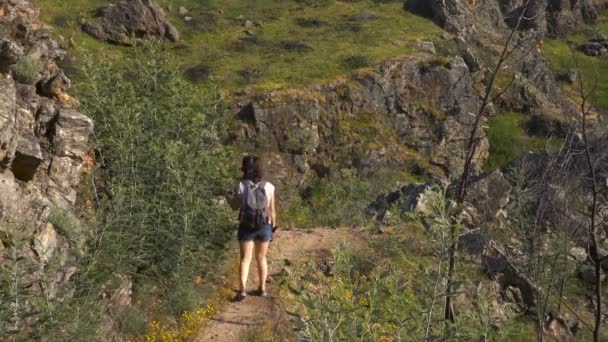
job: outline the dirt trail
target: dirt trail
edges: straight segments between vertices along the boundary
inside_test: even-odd
[[[268,297],[247,296],[242,302],[233,302],[226,304],[207,326],[203,334],[193,340],[199,342],[207,341],[230,342],[239,342],[245,340],[248,334],[255,334],[255,329],[268,324],[275,330],[279,329],[284,331],[289,329],[281,329],[280,325],[289,324],[286,314],[276,299],[277,288],[276,280],[281,269],[285,267],[285,259],[293,262],[314,256],[317,251],[331,249],[342,241],[355,242],[363,239],[355,231],[345,228],[334,229],[328,228],[317,228],[306,230],[294,229],[277,231],[269,251],[269,277],[275,279],[267,285]],[[248,284],[248,291],[256,289],[258,284],[257,267],[254,259],[250,270]],[[229,261],[238,264],[238,257],[236,256]],[[234,277],[233,286],[236,290],[237,284],[236,277]],[[234,248],[239,249],[235,242]]]

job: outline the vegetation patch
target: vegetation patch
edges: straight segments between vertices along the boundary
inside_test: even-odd
[[[525,125],[530,119],[529,117],[519,113],[504,113],[498,115],[491,120],[489,128],[484,129],[490,144],[490,156],[483,169],[490,170],[505,166],[516,157],[523,153],[530,151],[539,151],[545,147],[547,141],[545,137],[529,136],[524,129]]]
[[[31,84],[35,82],[38,77],[42,67],[38,59],[34,58],[30,56],[26,56],[18,60],[16,64],[12,66],[12,69],[15,80],[22,83],[27,84]]]
[[[441,302],[435,288],[438,266],[436,260],[441,257],[433,247],[438,245],[435,235],[429,234],[422,225],[412,222],[387,228],[383,235],[369,237],[370,245],[366,248],[354,247],[344,242],[331,251],[335,259],[332,276],[327,276],[310,260],[295,266],[282,280],[280,294],[289,312],[298,317],[299,332],[305,339],[324,341],[337,340],[396,341],[400,339],[425,340],[453,340],[457,341],[496,340],[527,341],[529,336],[535,332],[533,326],[517,318],[507,320],[498,318],[491,303],[495,294],[490,280],[478,272],[463,272],[459,281],[478,290],[471,297],[453,329],[445,330]],[[469,266],[458,264],[459,269]]]
[[[419,62],[419,67],[420,67],[422,71],[428,71],[436,67],[443,67],[448,68],[450,67],[450,63],[448,58],[443,56],[437,56],[430,59],[423,60]]]
[[[302,195],[295,193],[286,193],[282,199],[288,207],[280,213],[282,218],[287,224],[299,227],[309,227],[321,225],[338,227],[349,226],[369,227],[376,225],[365,212],[368,205],[375,200],[380,192],[393,191],[401,184],[422,182],[421,178],[413,175],[410,170],[399,170],[388,172],[377,177],[369,178],[358,176],[354,169],[344,169],[337,175],[320,179],[316,182]]]
[[[491,119],[489,128],[484,129],[490,143],[490,155],[483,169],[490,170],[505,166],[516,157],[523,153],[530,151],[538,151],[543,149],[547,142],[547,138],[541,137],[529,136],[524,129],[525,125],[530,119],[529,117],[519,113],[502,113]]]
[[[354,66],[343,63],[344,56],[362,55],[369,59],[370,63],[376,63],[389,58],[415,52],[414,46],[418,40],[430,40],[443,32],[432,21],[408,13],[403,7],[402,2],[365,0],[350,2],[331,0],[274,1],[220,0],[182,0],[178,4],[168,0],[157,0],[167,13],[170,20],[182,34],[182,41],[172,45],[186,44],[190,48],[178,50],[172,64],[182,64],[189,68],[202,64],[209,65],[214,71],[214,77],[221,86],[232,91],[238,90],[242,85],[242,78],[239,71],[251,65],[266,65],[267,73],[252,83],[252,87],[262,89],[294,87],[325,81],[350,72]],[[109,52],[122,53],[128,48],[103,44],[82,33],[80,29],[80,19],[91,20],[96,8],[107,5],[107,0],[68,0],[59,2],[55,0],[33,0],[34,4],[40,8],[43,22],[50,23],[59,15],[66,16],[55,27],[56,36],[63,39],[64,45],[73,42],[79,48],[85,48],[102,57]],[[308,48],[296,47],[299,52],[306,49],[307,53],[291,53],[284,49],[281,41],[304,42]],[[189,10],[185,15],[178,12],[181,5]],[[403,42],[401,47],[391,43],[396,40]],[[247,27],[247,21],[260,24]],[[247,35],[246,30],[252,31],[253,36]]]
[[[589,57],[580,52],[576,48],[576,43],[591,38],[590,35],[579,34],[569,37],[575,45],[573,47],[575,55],[578,60],[582,77],[587,91],[592,87],[596,80],[596,74],[598,81],[596,91],[591,100],[595,106],[604,110],[608,110],[608,83],[605,78],[608,73],[608,59],[599,57]],[[544,42],[542,48],[556,73],[561,74],[566,74],[571,70],[576,68],[576,63],[567,42],[555,39],[549,39]],[[563,84],[566,94],[574,99],[578,98],[580,84],[576,81],[574,85]],[[605,34],[608,34],[608,26],[600,26]]]

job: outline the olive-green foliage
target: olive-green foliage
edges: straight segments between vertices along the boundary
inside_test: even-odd
[[[431,242],[421,234],[415,239],[404,240],[398,235],[390,234],[373,242],[375,253],[362,255],[361,249],[344,244],[335,249],[335,271],[333,276],[327,277],[310,265],[301,266],[285,278],[285,287],[297,295],[296,300],[287,302],[300,310],[299,329],[306,339],[316,341],[338,341],[425,340],[429,314],[432,318],[428,331],[428,340],[464,341],[497,340],[527,341],[530,326],[517,320],[502,322],[496,320],[490,313],[490,303],[495,291],[479,290],[471,301],[475,304],[460,311],[458,323],[446,332],[442,314],[440,289],[434,289],[436,271],[430,257],[407,251],[408,247]],[[467,279],[467,281],[479,284],[479,280]]]
[[[280,212],[280,221],[300,227],[323,226],[368,226],[373,225],[371,218],[366,214],[365,210],[370,203],[375,200],[378,194],[385,191],[392,191],[400,184],[420,181],[418,177],[413,176],[406,170],[382,174],[372,177],[357,175],[354,169],[342,169],[340,174],[319,179],[301,196],[295,193],[288,193],[282,197],[280,203],[284,202],[287,209]]]
[[[596,75],[599,77],[595,94],[591,100],[593,104],[602,109],[608,109],[608,81],[605,76],[608,75],[608,59],[587,56],[577,50],[575,53],[579,62],[580,69],[587,93],[596,81]],[[563,74],[576,67],[571,51],[568,46],[568,43],[563,40],[553,39],[549,39],[544,42],[542,49],[556,72]],[[575,51],[577,42],[591,38],[590,36],[584,35],[576,35],[568,38],[575,40],[574,47]],[[574,89],[568,92],[572,98],[577,99],[579,90],[578,89],[579,85],[577,81]],[[608,28],[604,28],[604,33],[608,34]]]
[[[538,151],[543,149],[547,141],[545,137],[530,136],[526,134],[524,126],[528,119],[525,115],[517,113],[504,113],[497,116],[491,120],[489,128],[484,129],[490,144],[490,157],[486,162],[484,169],[490,170],[507,165],[512,160],[516,157],[525,152],[532,151]]]
[[[185,311],[189,311],[191,312],[198,308],[201,303],[201,299],[200,296],[189,279],[183,279],[182,281],[178,282],[176,287],[172,290],[169,296],[169,305],[170,309],[175,315],[179,315]]]
[[[209,64],[213,73],[213,78],[231,90],[236,90],[244,84],[239,72],[251,66],[267,71],[256,79],[251,80],[252,86],[265,89],[292,86],[298,86],[329,79],[347,73],[361,64],[343,63],[345,57],[358,55],[366,57],[366,63],[375,63],[391,57],[415,52],[414,44],[421,39],[429,39],[440,34],[441,30],[430,20],[408,13],[399,1],[390,2],[369,0],[348,2],[332,0],[266,0],[262,1],[240,0],[184,0],[177,2],[170,0],[158,0],[159,4],[165,8],[171,22],[176,25],[181,34],[181,42],[175,44],[175,61],[189,67],[204,63]],[[77,46],[85,47],[102,56],[111,51],[123,56],[128,54],[127,49],[100,43],[80,31],[79,17],[91,20],[96,8],[107,5],[107,0],[34,0],[35,4],[40,7],[43,21],[50,23],[59,15],[67,17],[65,24],[55,28],[62,37],[71,37]],[[306,52],[289,51],[282,46],[283,41],[304,42],[313,50]],[[186,21],[178,12],[179,6],[185,6],[192,20]],[[306,27],[298,25],[298,20],[312,20],[320,24]],[[246,29],[245,19],[260,24]],[[254,31],[254,36],[245,35],[244,30]],[[403,44],[392,44],[397,39]]]
[[[170,64],[171,56],[157,43],[135,51],[127,68],[115,67],[109,62],[92,57],[84,72],[86,80],[80,84],[79,93],[84,109],[96,122],[95,145],[102,155],[100,171],[105,195],[100,204],[103,223],[98,228],[106,241],[113,241],[104,255],[117,272],[135,271],[156,276],[178,274],[202,256],[211,257],[226,236],[226,212],[220,204],[221,189],[228,180],[229,169],[227,161],[230,153],[219,143],[223,135],[222,105],[217,92],[213,87],[201,89],[193,88],[179,76],[179,69]]]
[[[74,292],[72,297],[53,310],[38,325],[45,336],[55,336],[60,340],[86,340],[98,335],[106,302],[99,301],[98,295],[102,289],[111,292],[117,286],[113,274],[129,274],[134,281],[135,296],[142,299],[153,294],[139,293],[139,284],[153,284],[152,289],[161,289],[160,296],[154,295],[168,314],[191,308],[200,301],[190,283],[194,267],[198,274],[209,272],[215,265],[213,261],[221,251],[231,229],[221,195],[223,187],[229,180],[231,152],[220,143],[224,133],[221,101],[215,87],[194,88],[180,77],[181,69],[169,63],[171,57],[159,44],[153,43],[135,49],[128,65],[118,65],[94,55],[88,55],[76,91],[82,105],[81,109],[95,120],[96,130],[92,141],[98,153],[97,167],[93,179],[88,179],[93,189],[82,193],[94,196],[95,209],[88,213],[90,239],[82,247],[79,271],[73,278]],[[52,210],[50,219],[59,233],[67,237],[72,248],[83,233],[82,227],[74,222],[74,216],[59,210]],[[123,319],[122,325],[126,332],[135,334],[144,330],[146,316],[130,311]]]
[[[121,321],[121,330],[130,335],[134,336],[142,335],[146,333],[148,326],[145,313],[139,306],[135,305],[128,309]]]
[[[66,238],[72,245],[80,245],[83,241],[87,239],[83,225],[72,211],[66,210],[55,207],[51,209],[48,221],[52,224],[54,229],[62,236]]]
[[[99,299],[100,293],[111,293],[120,285],[115,274],[130,275],[134,284],[135,298],[145,299],[152,296],[169,315],[196,308],[202,300],[190,281],[193,273],[204,274],[216,266],[214,261],[221,252],[232,228],[229,224],[228,210],[222,200],[222,189],[230,180],[232,154],[221,142],[225,132],[222,115],[223,107],[216,87],[194,88],[180,77],[181,69],[169,62],[171,57],[160,44],[154,43],[135,49],[128,65],[117,65],[96,55],[89,55],[76,90],[82,105],[81,109],[95,120],[96,130],[92,141],[98,153],[97,168],[93,177],[87,180],[93,188],[81,193],[89,196],[94,195],[94,209],[89,211],[85,220],[78,220],[73,213],[55,208],[51,210],[49,220],[58,232],[68,240],[73,258],[64,261],[78,269],[68,286],[58,289],[57,296],[67,296],[64,301],[44,297],[47,291],[33,291],[32,282],[44,288],[59,272],[58,265],[29,265],[22,256],[27,241],[5,245],[14,252],[1,264],[0,285],[3,294],[0,303],[0,323],[3,336],[7,333],[24,340],[96,340],[110,338],[106,333],[120,335],[115,331],[100,332],[109,303]],[[133,308],[121,317],[114,317],[123,333],[138,334],[146,331],[146,303],[144,299],[142,307]],[[36,313],[36,322],[29,331],[18,330],[19,323],[31,312],[29,304]],[[153,284],[146,289],[139,284]],[[11,237],[3,236],[5,243]]]
[[[35,82],[41,70],[41,65],[39,60],[33,57],[29,56],[25,56],[19,60],[12,67],[13,75],[15,79],[19,82],[26,84],[31,84]]]
[[[370,202],[371,193],[372,191],[370,182],[366,179],[355,175],[347,171],[339,178],[334,179],[330,178],[325,178],[321,179],[311,192],[310,196],[307,200],[312,214],[312,221],[321,225],[338,226],[352,224],[364,224],[370,219],[365,216],[365,209]]]
[[[339,341],[422,340],[462,341],[498,340],[527,341],[533,326],[516,318],[509,320],[501,319],[495,303],[496,292],[490,279],[479,272],[470,272],[467,268],[476,268],[459,262],[453,280],[467,299],[457,301],[459,313],[456,323],[447,325],[443,319],[443,303],[445,280],[448,261],[446,252],[450,244],[450,230],[455,227],[457,235],[460,229],[456,220],[457,206],[446,197],[446,190],[435,188],[425,195],[425,211],[421,216],[403,215],[403,221],[385,234],[371,239],[369,249],[342,244],[332,251],[335,258],[334,274],[329,278],[318,270],[315,264],[308,262],[298,266],[284,278],[284,288],[296,295],[295,299],[287,301],[291,308],[301,313],[299,325],[302,334],[309,340]]]

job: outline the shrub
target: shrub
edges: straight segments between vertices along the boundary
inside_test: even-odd
[[[368,56],[360,55],[354,55],[348,57],[344,59],[343,63],[347,69],[357,69],[367,67],[371,65],[371,61]]]
[[[177,315],[187,311],[194,311],[200,304],[200,298],[196,290],[190,281],[183,282],[179,282],[171,292],[170,290],[169,299],[170,307],[172,312]]]
[[[16,64],[12,66],[13,75],[15,79],[19,82],[26,84],[32,84],[37,81],[39,74],[41,70],[42,66],[39,60],[31,56],[26,56],[18,60]]]
[[[138,306],[132,306],[126,313],[121,322],[121,330],[130,335],[142,335],[146,333],[147,329],[147,324],[145,314],[142,309]]]
[[[156,296],[167,313],[176,314],[200,304],[201,298],[193,288],[186,286],[194,273],[205,275],[213,267],[233,229],[229,218],[231,213],[222,199],[224,186],[232,181],[232,151],[221,143],[225,133],[222,104],[217,87],[213,84],[194,86],[182,77],[183,68],[173,63],[171,55],[157,42],[130,51],[134,55],[116,62],[90,56],[85,57],[82,79],[77,89],[83,112],[89,114],[97,122],[93,143],[100,154],[94,176],[98,198],[95,203],[94,238],[87,247],[87,277],[81,279],[93,286],[103,286],[105,280],[114,274],[131,274],[135,281],[135,295],[146,290],[137,284],[151,284],[160,291]]]
[[[370,182],[364,178],[356,176],[354,171],[345,169],[339,177],[322,178],[312,189],[306,200],[310,207],[310,211],[314,217],[310,218],[317,224],[331,226],[354,225],[365,225],[370,222],[370,218],[366,216],[365,210],[374,196]]]

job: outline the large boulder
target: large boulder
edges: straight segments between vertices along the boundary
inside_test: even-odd
[[[123,45],[132,45],[139,39],[151,36],[170,41],[177,41],[179,38],[179,33],[175,27],[170,24],[163,10],[157,3],[152,0],[125,0],[96,11],[98,20],[83,24],[82,28],[85,32],[98,39],[106,42]]]

